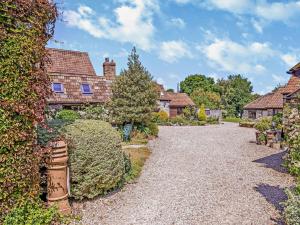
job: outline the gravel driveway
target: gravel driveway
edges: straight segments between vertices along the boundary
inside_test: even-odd
[[[99,224],[112,225],[203,225],[235,224],[240,225],[245,224],[260,225],[281,224],[279,220],[279,213],[282,209],[279,203],[285,199],[283,188],[293,185],[293,179],[283,171],[280,165],[283,152],[254,144],[254,129],[240,128],[236,124],[227,123],[220,125],[201,127],[161,127],[158,139],[150,143],[152,154],[146,164],[142,174],[135,184],[128,185],[121,191],[105,198],[100,198],[84,203],[82,214],[82,225],[95,225]]]

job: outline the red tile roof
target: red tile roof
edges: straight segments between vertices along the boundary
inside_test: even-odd
[[[47,72],[50,73],[66,74],[81,75],[89,75],[96,76],[96,74],[92,64],[88,55],[88,53],[84,52],[75,51],[49,48],[48,50],[49,52],[49,56],[51,63],[47,65]]]
[[[58,49],[49,49],[51,64],[47,64],[46,68],[52,83],[59,83],[63,84],[64,93],[53,93],[48,99],[48,104],[54,104],[73,105],[89,103],[102,103],[108,100],[109,96],[110,98],[111,91],[110,87],[112,82],[107,80],[103,77],[97,76],[87,53],[83,52],[74,51]],[[83,94],[81,91],[81,84],[89,84],[91,88],[92,94]]]
[[[164,89],[163,85],[157,84],[158,89],[160,92],[160,101],[170,101],[170,107],[182,107],[191,106],[195,106],[195,104],[191,99],[186,93],[178,93],[166,92]]]
[[[170,105],[170,107],[182,107],[191,106],[195,106],[195,104],[191,99],[186,93],[168,93],[168,96],[169,94],[171,100]]]

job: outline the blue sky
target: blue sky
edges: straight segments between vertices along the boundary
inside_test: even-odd
[[[105,57],[113,58],[117,64],[118,72],[126,67],[127,57],[133,46],[137,47],[142,62],[157,81],[169,88],[176,88],[177,83],[184,79],[188,75],[197,73],[206,75],[217,79],[233,74],[241,74],[252,81],[255,92],[262,94],[270,91],[279,83],[284,84],[290,76],[285,72],[300,60],[300,48],[299,41],[300,31],[299,27],[300,1],[242,0],[106,0],[57,0],[62,16],[56,25],[55,38],[49,42],[48,46],[52,47],[84,51],[88,52],[98,75],[102,75],[102,63]]]

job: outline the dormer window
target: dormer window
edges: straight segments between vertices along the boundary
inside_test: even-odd
[[[63,93],[64,92],[63,88],[63,84],[59,83],[52,83],[52,90],[56,93]]]
[[[81,90],[83,94],[92,94],[91,86],[88,84],[81,84]]]

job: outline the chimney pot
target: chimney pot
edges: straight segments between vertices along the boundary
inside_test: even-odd
[[[105,62],[109,62],[109,58],[107,56],[105,59]]]

